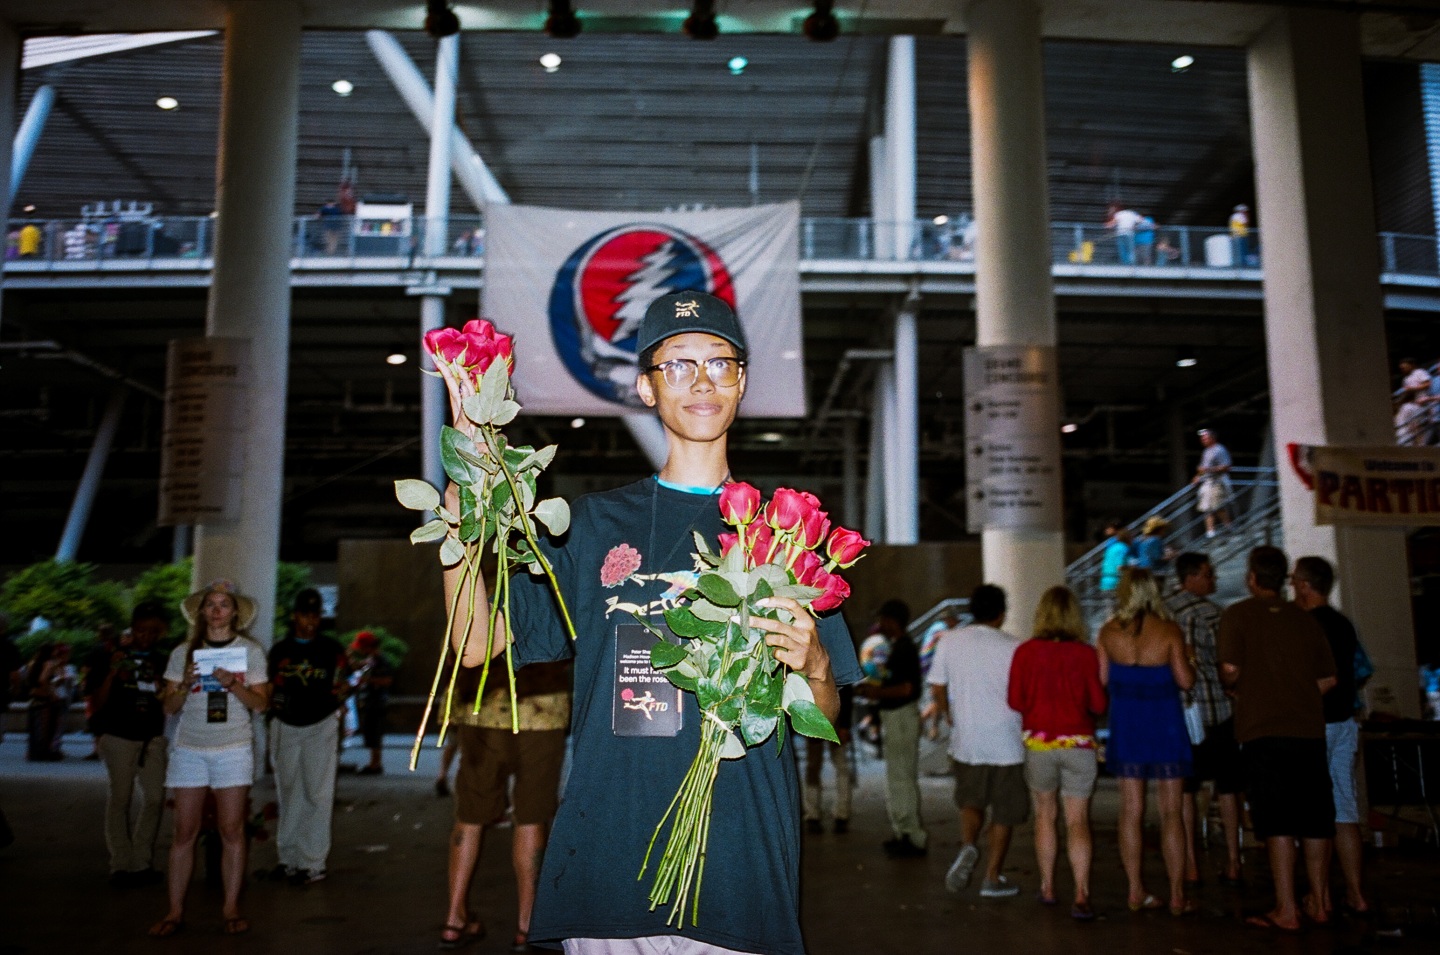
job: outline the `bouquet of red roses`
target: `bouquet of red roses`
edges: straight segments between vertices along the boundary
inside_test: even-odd
[[[443,678],[446,656],[461,593],[471,594],[463,628],[467,639],[476,613],[475,603],[482,556],[487,544],[499,560],[495,591],[486,625],[487,646],[493,641],[498,614],[504,614],[507,634],[506,655],[514,716],[515,679],[510,644],[510,569],[519,564],[549,580],[572,639],[575,631],[552,570],[537,542],[536,520],[552,534],[563,534],[571,521],[568,504],[560,497],[537,500],[537,477],[556,455],[554,444],[541,449],[510,446],[500,428],[513,420],[521,409],[512,387],[513,340],[484,319],[469,321],[462,329],[444,328],[427,332],[423,340],[443,378],[460,383],[463,416],[473,425],[473,436],[451,426],[442,426],[440,443],[443,468],[460,493],[458,513],[443,505],[440,491],[419,479],[396,480],[396,496],[406,508],[433,513],[435,517],[411,533],[412,543],[441,542],[439,557],[445,567],[461,565],[462,580],[448,609],[445,641],[412,753],[412,769]],[[441,721],[441,743],[448,727],[464,642],[454,660]],[[487,677],[491,657],[487,653],[481,680]]]
[[[664,611],[667,625],[682,641],[678,646],[653,626],[649,628],[662,639],[651,650],[651,664],[676,686],[695,695],[701,714],[701,746],[671,805],[656,827],[639,876],[643,877],[656,841],[668,821],[671,826],[650,896],[652,910],[675,899],[668,924],[683,922],[685,901],[695,889],[691,923],[696,925],[715,781],[721,761],[740,758],[774,734],[782,747],[787,723],[800,734],[839,742],[834,728],[816,704],[807,679],[781,665],[765,641],[766,632],[749,624],[758,615],[790,622],[794,619],[786,610],[758,607],[758,602],[772,596],[791,597],[816,614],[836,608],[849,594],[849,585],[834,571],[854,565],[868,543],[855,531],[834,527],[813,494],[781,488],[763,508],[761,491],[743,481],[724,486],[718,501],[723,517],[736,531],[720,535],[718,555],[696,532],[697,555],[704,569],[683,604]]]

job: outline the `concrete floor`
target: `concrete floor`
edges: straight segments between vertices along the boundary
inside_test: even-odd
[[[432,792],[436,754],[428,749],[417,774],[406,773],[407,740],[391,736],[384,777],[341,776],[329,880],[304,889],[252,881],[244,901],[255,930],[239,939],[219,935],[219,892],[196,885],[184,934],[163,942],[144,937],[145,928],[164,913],[163,886],[118,891],[108,888],[102,830],[105,777],[100,764],[79,760],[90,744],[83,736],[68,740],[65,762],[35,765],[23,762],[23,738],[9,733],[0,744],[0,801],[17,834],[16,844],[0,852],[0,955],[43,952],[303,953],[346,955],[434,952],[443,910],[445,847],[452,805]],[[1247,851],[1250,896],[1218,886],[1214,859],[1207,862],[1208,883],[1197,892],[1204,912],[1181,921],[1163,913],[1128,914],[1114,834],[1116,793],[1104,780],[1096,800],[1095,923],[1075,925],[1066,906],[1042,907],[1033,900],[1036,883],[1029,827],[1019,830],[1006,873],[1023,887],[1019,898],[995,902],[946,893],[941,880],[958,846],[958,829],[945,778],[926,778],[921,785],[933,843],[928,859],[898,861],[885,859],[879,843],[887,837],[881,763],[866,754],[861,761],[853,827],[848,835],[807,836],[804,864],[804,918],[809,950],[816,955],[901,955],[1002,950],[1079,955],[1253,953],[1432,953],[1440,949],[1436,907],[1440,894],[1440,857],[1430,850],[1376,850],[1367,862],[1374,897],[1384,910],[1374,926],[1339,921],[1338,926],[1280,938],[1241,925],[1241,912],[1263,911],[1269,899],[1263,854]],[[485,845],[473,896],[491,935],[465,951],[483,955],[509,951],[515,895],[508,871],[509,831],[497,828]],[[259,842],[252,853],[251,870],[275,864],[273,842]],[[1164,882],[1157,851],[1146,853],[1150,888],[1160,894]],[[256,807],[274,797],[267,782],[253,792]],[[169,816],[162,824],[162,851],[168,840]]]

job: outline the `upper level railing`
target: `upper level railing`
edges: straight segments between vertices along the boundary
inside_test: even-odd
[[[10,220],[4,256],[25,271],[74,270],[108,266],[145,268],[147,263],[182,268],[187,260],[197,268],[207,267],[214,250],[214,218],[189,216],[132,216],[115,218]],[[1157,226],[1153,232],[1121,234],[1096,223],[1056,223],[1051,226],[1052,260],[1057,267],[1075,267],[1077,271],[1134,268],[1148,274],[1180,276],[1180,270],[1259,270],[1262,252],[1258,230],[1238,239],[1225,228],[1190,226]],[[291,232],[292,257],[324,266],[327,260],[342,268],[349,264],[394,268],[398,260],[404,267],[483,258],[484,226],[480,216],[453,216],[446,220],[439,255],[426,255],[430,219],[415,217],[382,220],[344,216],[296,216]],[[807,218],[801,222],[799,254],[803,260],[950,262],[972,266],[979,251],[972,219],[951,221],[882,222],[869,219]],[[1382,271],[1387,274],[1440,277],[1440,248],[1435,237],[1382,232],[1378,237]]]

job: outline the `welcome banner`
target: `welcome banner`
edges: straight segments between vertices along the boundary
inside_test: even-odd
[[[624,415],[643,407],[633,389],[637,372],[636,335],[649,302],[672,291],[708,291],[732,305],[745,330],[748,346],[747,392],[739,413],[752,417],[803,417],[806,413],[797,248],[799,205],[791,203],[747,208],[648,214],[574,211],[511,205],[486,206],[486,247],[482,314],[516,339],[515,386],[527,413],[567,415]]]
[[[1291,444],[1289,448],[1292,467],[1314,495],[1316,524],[1390,526],[1440,526],[1440,448],[1416,447],[1340,447]]]

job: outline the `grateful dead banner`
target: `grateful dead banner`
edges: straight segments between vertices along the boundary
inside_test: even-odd
[[[1305,486],[1313,492],[1317,525],[1440,526],[1440,447],[1340,447],[1291,444],[1288,448],[1292,467]]]
[[[732,305],[746,333],[748,348],[747,388],[740,414],[755,417],[802,417],[806,415],[798,267],[798,203],[745,208],[649,214],[573,211],[510,205],[487,205],[482,315],[516,338],[514,384],[527,413],[574,415],[626,415],[643,408],[635,392],[637,332],[649,302],[672,291],[707,291]]]

